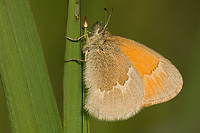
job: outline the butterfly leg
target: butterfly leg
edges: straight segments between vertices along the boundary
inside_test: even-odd
[[[91,32],[87,31],[87,25],[88,27],[86,16],[85,18],[84,27],[86,31],[85,33],[87,33],[83,35],[76,39],[65,36],[65,38],[70,40],[73,41],[78,41],[84,37],[86,36],[86,42],[89,42],[89,38],[88,34],[91,34]],[[65,63],[69,61],[76,61],[85,62],[86,61],[87,51],[85,54],[85,60],[79,59],[69,59],[64,61]]]
[[[64,61],[65,63],[71,61],[75,61],[86,62],[87,54],[88,51],[86,51],[85,54],[85,59],[84,60],[78,59],[69,59]]]
[[[86,36],[88,37],[88,34],[85,34],[76,39],[65,36],[65,38],[70,40],[73,41],[78,41],[82,38]]]
[[[75,59],[69,59],[64,61],[65,63],[71,61],[76,61],[85,62],[87,60]]]
[[[80,37],[76,39],[71,38],[66,36],[65,38],[70,40],[73,41],[78,41],[82,38],[86,36],[87,36],[87,40],[85,41],[89,41],[88,36],[88,34],[85,34]],[[64,61],[65,63],[71,61],[76,61],[85,62],[86,61],[86,57],[87,53],[85,53],[85,60],[77,59],[69,59]]]
[[[86,35],[83,35],[80,37],[76,39],[72,38],[66,36],[65,38],[70,40],[73,41],[78,41],[82,38],[86,36],[88,36],[88,34],[84,34]],[[69,59],[64,61],[65,63],[71,61],[77,61],[84,62],[86,60],[76,59]]]
[[[76,39],[71,38],[69,37],[65,37],[65,38],[73,41],[77,41],[86,36],[87,36],[87,40],[85,41],[89,41],[88,38],[88,34],[84,34],[86,35],[83,35],[80,37]],[[71,61],[76,61],[85,62],[86,61],[87,51],[85,54],[85,60],[77,59],[69,59],[64,61],[65,63]]]

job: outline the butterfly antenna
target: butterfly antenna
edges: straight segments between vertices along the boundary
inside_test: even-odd
[[[105,30],[108,24],[111,17],[111,13],[112,15],[113,7],[110,12],[109,18],[108,19],[104,27],[103,32]]]
[[[104,8],[105,12],[105,25],[107,21],[107,8]]]

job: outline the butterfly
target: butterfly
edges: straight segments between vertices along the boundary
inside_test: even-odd
[[[86,88],[89,88],[87,94],[84,107],[90,114],[97,118],[101,120],[113,121],[120,120],[124,120],[129,118],[133,116],[137,113],[144,107],[150,106],[156,104],[165,102],[175,97],[181,90],[183,82],[182,76],[176,67],[167,59],[158,53],[144,45],[133,40],[129,39],[119,36],[111,35],[107,30],[107,24],[103,27],[101,21],[99,24],[98,22],[94,24],[92,34],[91,36],[86,39],[86,44],[83,48],[83,53],[85,53],[86,60],[85,68],[84,77]]]

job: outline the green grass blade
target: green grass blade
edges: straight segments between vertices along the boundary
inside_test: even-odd
[[[87,113],[83,111],[83,133],[90,133],[89,122],[88,114]],[[86,94],[85,90],[83,90],[83,101],[84,101],[86,96],[84,95]],[[84,89],[86,88],[82,88]]]
[[[82,133],[82,67],[81,62],[74,61],[70,61],[65,63],[64,68],[64,107],[63,124],[64,132],[67,133]],[[69,0],[68,3],[68,8],[67,29],[67,36],[73,38],[79,38],[80,36],[80,7],[80,1],[76,0]],[[81,59],[81,52],[80,41],[75,41],[75,42],[68,40],[66,40],[66,45],[65,60],[70,59]]]
[[[89,122],[88,114],[84,111],[83,112],[83,133],[90,133]],[[89,24],[86,24],[87,22],[86,17],[85,20],[84,24],[85,24],[87,25],[85,25],[84,26],[84,35],[87,34],[87,26]],[[83,95],[83,101],[85,101],[86,95],[86,90],[83,84],[83,91],[82,89]],[[86,40],[87,38],[85,35],[84,39]],[[84,42],[85,44],[85,41]]]
[[[1,0],[0,3],[0,72],[7,104],[11,123],[12,130],[13,132],[28,133],[34,133],[39,132],[43,133],[62,132],[61,123],[52,89],[44,59],[42,50],[39,38],[35,24],[32,15],[28,0]]]

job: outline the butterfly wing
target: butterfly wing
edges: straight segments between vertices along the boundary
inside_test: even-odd
[[[99,119],[108,120],[113,120],[126,119],[132,116],[141,109],[141,106],[144,99],[144,89],[143,82],[139,74],[131,62],[124,54],[119,48],[116,44],[112,45],[111,46],[109,41],[108,43],[97,47],[91,46],[93,48],[87,48],[90,50],[87,54],[87,58],[85,70],[85,80],[86,88],[89,88],[88,91],[85,103],[85,109],[91,114]]]
[[[117,42],[120,42],[118,46],[125,54],[129,59],[138,72],[144,83],[145,90],[144,94],[143,107],[152,105],[164,102],[169,100],[175,97],[180,91],[182,87],[183,81],[182,77],[180,73],[174,65],[168,60],[158,53],[142,44],[139,43],[132,40],[128,39],[118,36],[114,36],[110,39]]]

